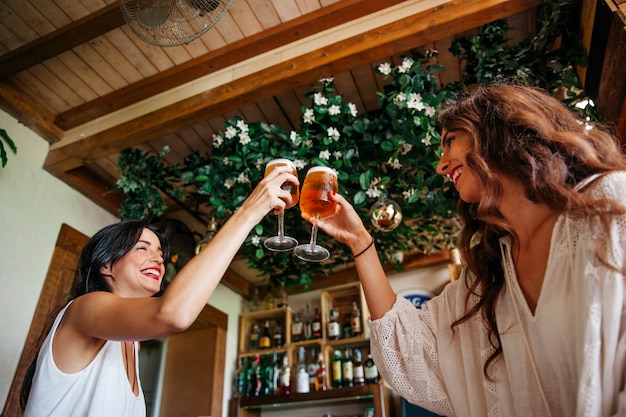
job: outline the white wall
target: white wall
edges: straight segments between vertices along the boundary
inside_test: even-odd
[[[49,146],[46,141],[5,113],[0,110],[0,128],[5,129],[16,144],[18,151],[16,156],[9,151],[9,160],[5,168],[0,168],[0,285],[0,354],[0,411],[3,408],[28,331],[62,223],[66,224],[91,237],[100,228],[120,220],[42,169]],[[227,401],[231,394],[230,381],[236,359],[238,316],[241,309],[241,297],[220,284],[209,303],[229,315],[225,380],[224,416],[227,416]]]
[[[49,265],[61,224],[65,223],[87,235],[91,235],[103,226],[117,221],[116,217],[98,206],[42,169],[49,146],[46,141],[5,113],[0,111],[0,127],[6,130],[17,146],[17,154],[9,153],[7,166],[0,170],[0,253],[0,332],[0,399],[3,408],[23,346]]]

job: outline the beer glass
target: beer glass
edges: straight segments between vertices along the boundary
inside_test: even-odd
[[[300,259],[311,262],[320,262],[326,259],[330,256],[330,252],[325,248],[316,243],[318,227],[317,222],[320,218],[326,217],[331,215],[335,212],[336,202],[329,197],[332,192],[338,192],[338,181],[335,172],[330,168],[322,166],[317,166],[311,168],[307,173],[301,189],[300,202],[300,210],[313,218],[312,227],[311,238],[309,243],[299,245],[295,248],[294,252]]]
[[[277,235],[269,238],[264,241],[264,246],[268,249],[274,251],[283,252],[291,250],[298,244],[297,240],[284,234],[284,210],[283,210],[277,215],[278,221],[278,231]],[[297,171],[293,162],[287,159],[273,159],[267,163],[264,175],[266,176],[275,168],[281,166],[288,166],[292,168],[292,172],[294,176],[297,176]],[[299,196],[299,189],[297,184],[286,182],[281,185],[281,189],[290,191],[292,198],[291,205],[285,207],[285,210],[291,208],[298,202]]]

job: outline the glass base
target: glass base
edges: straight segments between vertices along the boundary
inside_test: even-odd
[[[292,237],[286,236],[274,236],[269,238],[264,241],[264,246],[268,249],[274,251],[280,252],[284,252],[289,251],[293,249],[298,245],[298,241]]]
[[[299,258],[305,261],[314,262],[320,262],[325,260],[330,257],[330,252],[325,248],[319,245],[313,245],[308,243],[297,246],[294,251],[295,255]]]

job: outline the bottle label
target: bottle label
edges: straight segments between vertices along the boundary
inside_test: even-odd
[[[349,381],[353,380],[354,376],[353,371],[353,366],[352,362],[344,362],[342,367],[342,371],[343,379]]]
[[[340,327],[338,323],[336,322],[329,322],[328,325],[328,336],[332,338],[338,338],[340,334]]]
[[[351,330],[353,335],[359,335],[362,333],[361,328],[360,317],[355,317],[351,319]]]
[[[332,378],[334,382],[341,382],[342,380],[342,369],[341,362],[339,361],[333,361],[332,366]]]
[[[269,348],[271,345],[271,340],[269,337],[265,336],[264,336],[260,338],[259,344],[260,348]]]
[[[298,372],[296,384],[296,392],[301,393],[306,393],[310,392],[310,385],[309,376],[307,372],[303,369],[302,371]]]
[[[375,365],[373,366],[369,366],[365,367],[364,374],[365,372],[365,377],[369,380],[373,380],[377,378],[378,376],[378,371],[376,366]]]

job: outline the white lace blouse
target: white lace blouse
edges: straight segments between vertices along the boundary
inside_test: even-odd
[[[392,309],[381,318],[370,322],[372,354],[382,376],[405,399],[441,415],[469,417],[501,416],[506,417],[546,416],[557,417],[626,416],[626,341],[625,276],[603,265],[596,256],[593,239],[610,242],[610,249],[602,254],[612,264],[622,269],[626,267],[626,216],[617,217],[612,221],[610,236],[603,236],[602,227],[561,216],[554,227],[545,278],[534,316],[530,310],[518,285],[510,250],[510,240],[505,238],[501,243],[506,282],[496,304],[497,323],[504,353],[489,369],[493,382],[485,378],[482,367],[493,351],[481,316],[476,315],[451,331],[450,324],[464,313],[467,290],[464,282],[466,271],[440,294],[418,309],[402,297],[398,297]],[[597,196],[609,196],[626,205],[626,172],[602,176],[583,191]]]

